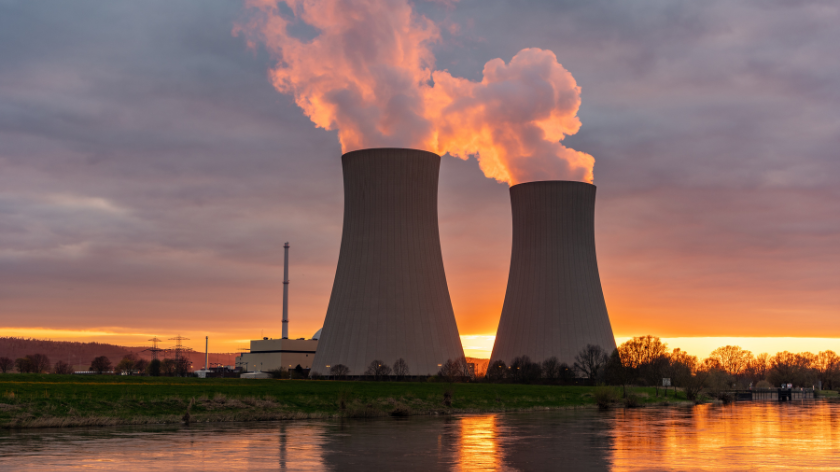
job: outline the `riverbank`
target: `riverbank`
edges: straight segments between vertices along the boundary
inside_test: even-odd
[[[573,408],[596,408],[597,387],[469,383],[328,381],[296,380],[210,379],[156,377],[1,374],[0,379],[0,428],[136,425],[162,423],[260,421],[317,418],[435,415]],[[640,406],[668,403],[687,403],[683,392],[669,392],[667,397],[655,397],[654,388],[634,388]]]

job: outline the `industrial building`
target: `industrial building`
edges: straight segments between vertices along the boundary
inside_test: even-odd
[[[277,369],[291,370],[300,365],[302,369],[310,369],[312,365],[318,344],[318,339],[273,339],[265,338],[261,340],[250,340],[250,351],[242,354],[236,358],[236,366],[245,372],[264,372]]]
[[[510,188],[513,222],[512,256],[506,294],[491,360],[502,360],[509,364],[516,356],[527,355],[535,363],[554,356],[561,362],[573,365],[576,354],[588,344],[599,345],[609,353],[616,347],[599,276],[595,247],[594,218],[596,187],[588,183],[567,181],[538,181],[515,185]]]
[[[299,366],[305,370],[311,369],[318,344],[319,331],[309,339],[302,338],[296,339],[288,339],[288,331],[289,319],[288,312],[289,282],[289,250],[290,246],[287,241],[284,245],[284,276],[283,285],[282,338],[276,339],[265,337],[261,340],[251,340],[249,352],[243,353],[236,358],[236,367],[243,372],[242,378],[267,378],[260,373],[278,369],[291,370]]]
[[[421,150],[384,148],[353,151],[342,155],[345,197],[343,231],[337,270],[322,332],[312,368],[313,372],[328,374],[331,366],[342,364],[350,368],[350,375],[361,375],[374,359],[390,364],[401,358],[407,362],[411,375],[428,375],[436,373],[443,362],[464,356],[457,328],[443,266],[437,217],[437,196],[440,156]]]

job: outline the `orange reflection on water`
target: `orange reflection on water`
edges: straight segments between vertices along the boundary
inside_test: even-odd
[[[617,412],[611,435],[613,440],[612,455],[613,471],[666,468],[672,469],[735,470],[758,468],[777,469],[797,469],[807,463],[810,470],[837,470],[840,460],[834,456],[840,449],[840,421],[838,409],[823,401],[792,406],[769,401],[723,407],[704,405],[685,410],[675,409],[660,411],[655,418],[646,410],[625,410]]]
[[[460,419],[460,432],[458,448],[459,461],[456,470],[460,471],[489,470],[497,470],[501,468],[501,459],[497,444],[497,420],[496,415],[483,415],[481,416],[465,416]]]

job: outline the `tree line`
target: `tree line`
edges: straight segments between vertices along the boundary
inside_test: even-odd
[[[112,373],[126,375],[176,376],[190,376],[191,361],[185,357],[180,357],[175,359],[167,358],[160,360],[156,359],[149,361],[138,357],[134,354],[127,354],[115,366],[107,356],[97,356],[91,360],[89,370],[97,374]],[[70,374],[74,373],[72,367],[67,363],[61,360],[51,364],[49,357],[43,354],[37,353],[24,356],[13,360],[7,357],[0,357],[0,372],[7,373],[16,371],[20,373],[43,373]]]
[[[716,349],[705,359],[701,361],[678,348],[672,350],[657,337],[648,335],[632,338],[610,353],[599,346],[587,345],[576,356],[572,366],[558,362],[556,358],[549,358],[540,363],[531,362],[528,356],[519,356],[508,366],[500,359],[490,363],[484,380],[492,382],[578,384],[582,381],[593,385],[600,384],[623,386],[634,385],[655,387],[658,396],[664,378],[670,379],[671,386],[684,389],[692,400],[703,389],[714,393],[733,389],[768,388],[791,384],[795,387],[819,387],[831,390],[840,385],[840,356],[829,350],[814,354],[809,352],[793,353],[784,350],[771,356],[766,353],[756,355],[741,347],[728,345]]]

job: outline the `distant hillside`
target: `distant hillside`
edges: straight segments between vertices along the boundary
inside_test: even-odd
[[[466,357],[467,362],[475,364],[475,373],[477,377],[483,377],[486,373],[489,363],[489,359],[478,358]]]
[[[27,338],[9,337],[0,337],[0,357],[6,357],[14,359],[30,354],[38,353],[47,355],[52,363],[62,360],[73,366],[77,370],[86,370],[89,366],[92,359],[99,356],[106,356],[115,364],[126,355],[133,353],[141,358],[151,360],[151,352],[142,352],[149,348],[148,346],[138,347],[122,346],[104,343],[92,342],[78,342],[43,340]],[[210,364],[219,363],[226,365],[233,365],[237,353],[209,353],[209,360]],[[192,362],[195,369],[204,368],[204,352],[185,353]],[[160,353],[159,357],[174,357],[174,353]]]

